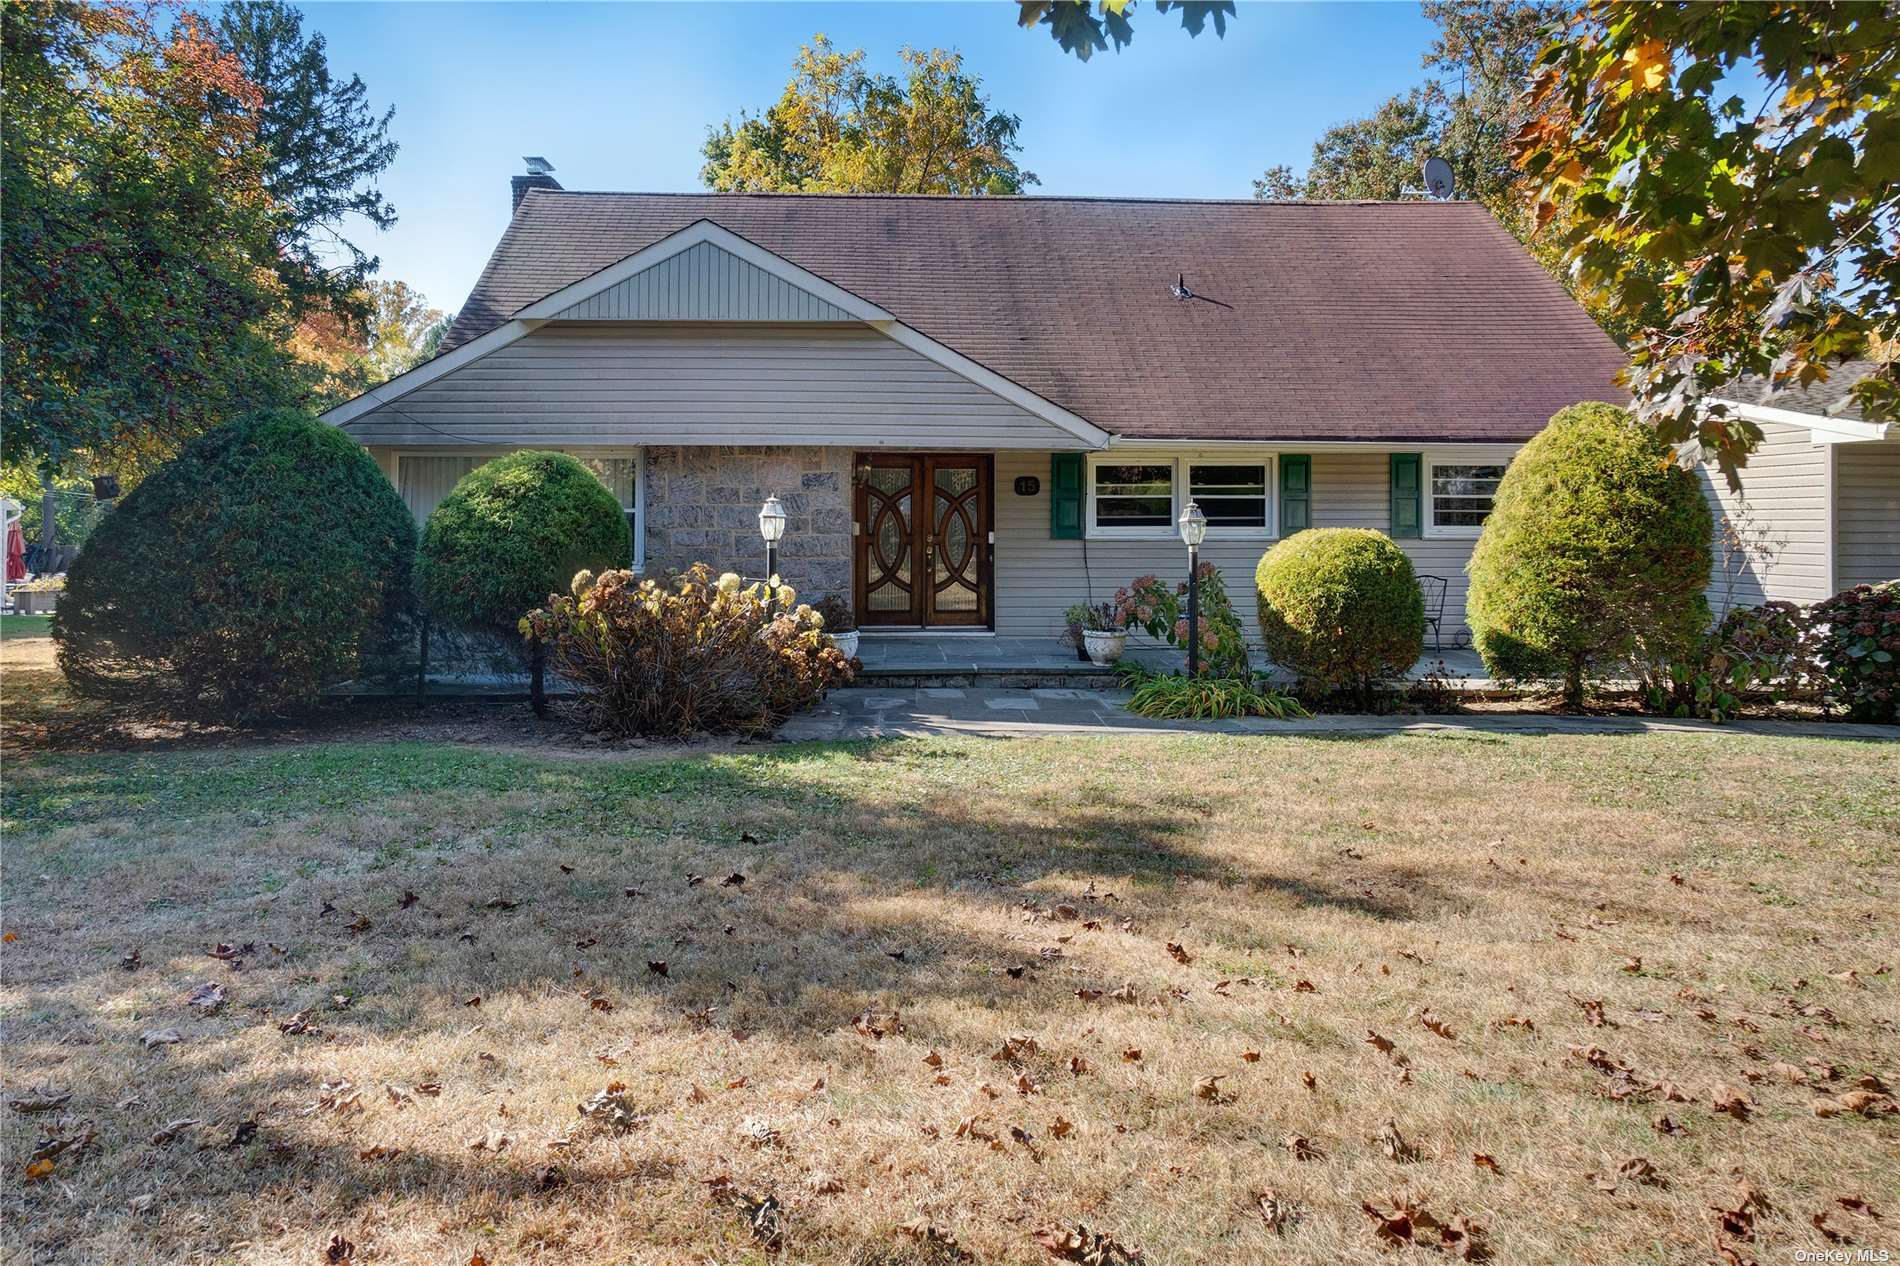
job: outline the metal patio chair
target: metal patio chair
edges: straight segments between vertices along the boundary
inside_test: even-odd
[[[1422,595],[1426,622],[1432,634],[1432,649],[1434,654],[1442,653],[1441,640],[1441,625],[1449,581],[1445,578],[1432,575],[1419,575],[1417,579]]]

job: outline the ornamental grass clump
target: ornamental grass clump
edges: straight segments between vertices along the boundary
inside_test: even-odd
[[[416,535],[413,517],[367,451],[345,434],[296,409],[267,409],[247,415],[199,436],[142,482],[102,519],[71,568],[53,627],[59,665],[74,689],[83,695],[238,720],[293,713],[313,706],[326,687],[358,677],[364,656],[379,649],[409,608]]]
[[[1264,649],[1275,662],[1299,675],[1304,686],[1324,694],[1347,689],[1364,705],[1380,681],[1405,673],[1421,655],[1425,628],[1423,598],[1409,557],[1384,534],[1371,530],[1338,528],[1302,530],[1273,546],[1262,557],[1254,574]]]
[[[750,734],[766,732],[854,677],[852,663],[830,643],[822,618],[787,586],[745,585],[730,572],[715,579],[707,566],[700,564],[667,581],[639,578],[625,570],[577,573],[567,594],[555,596],[521,621],[521,634],[544,644],[557,671],[579,691],[574,710],[590,729],[622,736],[678,737],[700,732]]]
[[[1563,408],[1508,466],[1470,562],[1467,615],[1476,648],[1492,676],[1509,680],[1558,678],[1568,707],[1582,706],[1585,682],[1639,661],[1665,660],[1685,654],[1712,622],[1704,592],[1711,575],[1711,513],[1694,476],[1677,464],[1669,447],[1621,408],[1599,402]]]

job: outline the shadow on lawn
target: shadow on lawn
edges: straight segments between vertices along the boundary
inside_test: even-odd
[[[706,1178],[663,1153],[549,1153],[535,1136],[501,1157],[424,1152],[374,1164],[359,1159],[374,1130],[317,1127],[299,1113],[320,1095],[318,1065],[346,1066],[351,1050],[385,1045],[404,1054],[408,1081],[489,1078],[480,1064],[434,1057],[514,1002],[528,1009],[533,1033],[549,1007],[574,1009],[561,1038],[575,1045],[562,1077],[607,1081],[588,1048],[738,1032],[820,1063],[865,1009],[904,1013],[915,1040],[979,1061],[996,1042],[999,1010],[1058,1014],[1081,987],[1115,990],[1127,976],[1095,959],[1126,919],[1153,942],[1192,922],[1241,975],[1271,976],[1305,917],[1434,920],[1466,907],[1444,875],[1326,848],[1296,874],[1237,863],[1208,825],[1245,806],[1238,791],[1155,787],[1151,798],[1093,781],[1011,797],[926,778],[910,798],[812,777],[810,762],[841,762],[856,771],[951,773],[969,752],[902,742],[755,749],[711,760],[613,763],[459,750],[409,771],[380,747],[250,752],[241,775],[195,776],[188,757],[133,776],[76,760],[88,785],[8,791],[8,817],[30,837],[21,871],[51,875],[10,896],[9,924],[28,933],[9,955],[9,982],[21,1001],[3,1031],[15,1082],[73,1082],[66,1070],[95,1055],[114,1072],[78,1087],[72,1114],[100,1125],[105,1154],[80,1164],[111,1166],[113,1198],[72,1222],[52,1184],[24,1189],[18,1232],[41,1256],[73,1251],[84,1238],[140,1225],[123,1200],[136,1191],[175,1191],[194,1212],[193,1252],[230,1252],[216,1228],[239,1225],[263,1192],[291,1189],[324,1216],[309,1226],[314,1242],[424,1188],[456,1200],[526,1200],[582,1217],[629,1184],[674,1188]],[[30,843],[84,818],[136,820],[138,854],[88,856],[86,842]],[[162,869],[192,917],[127,902],[120,870]],[[192,1015],[183,999],[203,980],[223,982],[232,999],[211,1017]],[[1167,994],[1171,964],[1161,953],[1130,982],[1142,998]],[[151,1144],[162,1124],[201,1115],[203,1143]],[[198,831],[252,810],[263,819],[254,830],[223,833],[207,858]],[[202,955],[217,941],[255,945],[240,973]],[[276,1024],[310,1008],[324,1038],[279,1034]],[[1219,899],[1233,889],[1269,895],[1275,918]],[[185,1044],[146,1053],[141,1030],[178,1027]],[[32,1123],[9,1113],[3,1136],[17,1155]],[[49,929],[45,902],[83,913]],[[255,1139],[224,1147],[244,1120],[261,1122]],[[430,807],[448,796],[463,810],[444,825]],[[130,973],[115,965],[135,945],[148,965]],[[709,1239],[733,1229],[724,1211],[709,1213]],[[490,1114],[457,1127],[469,1136],[496,1122]]]

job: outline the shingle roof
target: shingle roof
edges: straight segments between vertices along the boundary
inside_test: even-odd
[[[445,350],[496,326],[530,303],[705,218],[882,307],[917,330],[1112,433],[1161,438],[1514,441],[1531,436],[1557,408],[1585,399],[1626,399],[1611,377],[1624,362],[1616,346],[1482,207],[1468,203],[1313,203],[820,195],[634,194],[530,191],[457,317]],[[1169,289],[1182,273],[1190,290],[1220,302],[1179,301]]]
[[[1878,368],[1872,361],[1847,361],[1832,367],[1827,380],[1803,387],[1793,386],[1776,389],[1768,378],[1750,375],[1738,380],[1733,391],[1728,393],[1740,401],[1799,412],[1864,421],[1863,411],[1857,403],[1847,402],[1852,388]]]

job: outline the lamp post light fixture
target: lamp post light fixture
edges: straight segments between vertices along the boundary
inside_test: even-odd
[[[770,495],[762,506],[758,516],[760,532],[766,545],[767,555],[768,619],[775,618],[778,570],[778,546],[784,534],[786,522],[786,515],[783,507],[776,495]]]
[[[1188,646],[1188,671],[1191,678],[1199,675],[1198,581],[1198,550],[1205,537],[1207,525],[1206,516],[1196,502],[1190,499],[1183,509],[1178,522],[1179,532],[1189,551],[1189,564],[1187,630]]]

